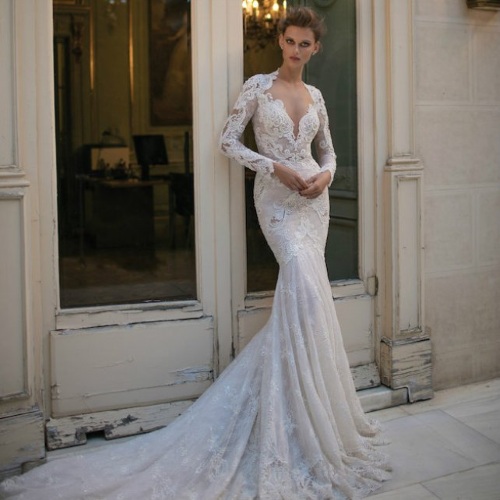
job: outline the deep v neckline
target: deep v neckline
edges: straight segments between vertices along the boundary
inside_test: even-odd
[[[291,126],[291,135],[295,142],[297,142],[300,136],[301,132],[301,126],[303,121],[310,112],[314,104],[313,98],[309,90],[304,83],[306,90],[309,94],[312,101],[308,105],[306,110],[296,124],[290,115],[287,110],[285,104],[282,99],[274,97],[270,91],[270,88],[263,94],[266,95],[269,102],[277,103],[282,110],[284,114],[287,118]]]

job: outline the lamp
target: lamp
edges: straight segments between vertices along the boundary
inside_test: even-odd
[[[245,39],[254,42],[253,46],[260,48],[264,48],[269,43],[276,39],[278,32],[278,24],[281,18],[286,15],[287,4],[286,0],[242,0],[242,6],[243,22]],[[245,50],[251,48],[246,43]]]

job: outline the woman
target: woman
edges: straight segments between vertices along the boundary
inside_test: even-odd
[[[324,103],[319,90],[302,83],[303,67],[318,50],[322,24],[314,12],[304,7],[289,12],[281,27],[279,42],[283,52],[283,64],[274,74],[254,76],[247,81],[221,135],[221,151],[256,171],[255,202],[262,229],[281,266],[270,320],[212,386],[180,417],[166,428],[119,445],[107,446],[98,451],[54,461],[3,484],[0,491],[6,497],[40,500],[62,498],[151,499],[318,500],[359,498],[376,489],[388,477],[385,457],[374,450],[373,443],[376,427],[366,419],[356,396],[337,321],[323,255],[328,227],[329,200],[327,190],[335,170],[335,161]],[[240,141],[241,134],[252,117],[259,153],[247,149]],[[311,157],[312,141],[318,151],[321,167]]]

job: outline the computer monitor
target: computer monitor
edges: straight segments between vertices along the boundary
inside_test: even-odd
[[[164,137],[165,136],[159,134],[157,135],[134,135],[133,137],[135,150],[138,163],[141,165],[141,179],[146,180],[150,179],[149,170],[150,165],[166,165],[169,163]]]

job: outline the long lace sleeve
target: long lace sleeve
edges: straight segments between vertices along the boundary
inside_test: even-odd
[[[274,168],[272,160],[246,147],[241,141],[242,136],[246,126],[254,114],[257,104],[257,96],[262,92],[261,83],[262,75],[256,75],[246,81],[232,111],[227,120],[220,137],[219,144],[219,148],[222,153],[254,171],[269,174],[274,173]]]
[[[329,186],[332,184],[336,168],[336,155],[333,146],[329,125],[329,121],[324,100],[318,89],[317,91],[317,104],[318,114],[320,122],[320,126],[315,138],[314,143],[320,167],[322,172],[329,171],[331,175]]]

